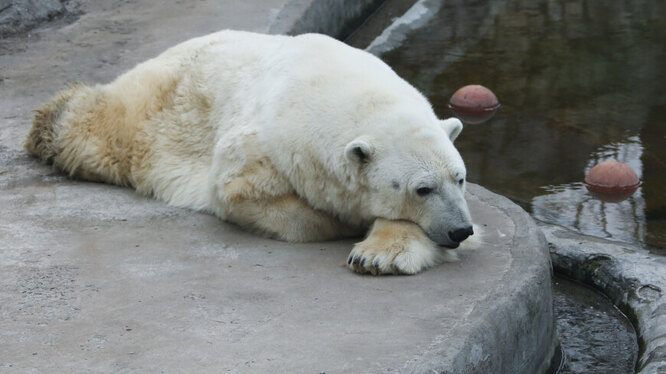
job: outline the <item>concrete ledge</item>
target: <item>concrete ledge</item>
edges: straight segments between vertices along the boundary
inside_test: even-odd
[[[632,321],[638,333],[640,349],[637,371],[642,374],[653,374],[666,372],[666,294],[666,275],[664,271],[666,260],[662,257],[648,255],[648,251],[631,244],[611,241],[579,234],[559,226],[542,223],[538,223],[548,241],[555,270],[575,279],[595,287],[607,295]]]
[[[550,294],[550,267],[545,247],[531,219],[515,205],[479,187],[470,186],[469,200],[473,215],[484,230],[482,247],[460,253],[460,262],[447,263],[414,277],[365,277],[351,273],[342,265],[353,241],[292,244],[257,238],[211,216],[168,207],[156,201],[139,197],[129,189],[69,180],[18,154],[13,173],[1,175],[3,219],[0,229],[4,247],[0,255],[3,328],[0,332],[0,367],[18,370],[91,372],[132,371],[199,372],[203,370],[242,372],[429,372],[433,370],[446,373],[536,373],[547,364],[555,344]]]

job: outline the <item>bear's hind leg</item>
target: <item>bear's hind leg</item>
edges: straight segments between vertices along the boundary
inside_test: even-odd
[[[36,111],[32,127],[24,145],[29,153],[50,163],[74,177],[94,181],[99,181],[121,185],[132,185],[131,170],[132,158],[143,145],[136,136],[136,121],[128,121],[126,104],[116,95],[110,95],[103,86],[90,87],[78,84],[73,86],[57,95],[51,102],[44,105]]]
[[[378,218],[373,224],[366,239],[355,245],[348,257],[347,265],[350,269],[360,273],[385,274],[415,274],[427,268],[445,261],[452,261],[457,259],[455,252],[449,251],[439,247],[427,237],[418,225],[408,221],[395,221]]]

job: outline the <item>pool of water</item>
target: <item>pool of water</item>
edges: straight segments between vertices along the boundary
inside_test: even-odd
[[[466,163],[469,179],[519,203],[537,219],[566,226],[581,233],[647,246],[656,254],[666,255],[666,85],[666,0],[538,0],[492,1],[448,0],[436,2],[435,13],[426,24],[410,34],[400,47],[383,53],[381,57],[401,75],[427,95],[441,118],[453,116],[447,106],[450,97],[459,87],[469,84],[481,84],[495,91],[503,106],[493,119],[483,124],[466,126],[456,143]],[[581,184],[586,172],[597,163],[609,158],[628,163],[645,183],[631,198],[619,203],[607,203],[594,199]],[[351,44],[365,49],[369,34],[362,31],[348,40]],[[403,10],[415,1],[392,0]],[[390,16],[375,20],[375,26],[389,23]]]
[[[588,287],[561,277],[555,277],[552,282],[553,288],[554,310],[557,321],[556,326],[563,354],[561,367],[557,374],[603,373],[608,374],[624,374],[633,372],[638,355],[636,336],[634,329],[629,321],[613,304],[609,299]]]

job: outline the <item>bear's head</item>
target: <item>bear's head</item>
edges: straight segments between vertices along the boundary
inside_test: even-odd
[[[473,234],[472,223],[467,204],[464,198],[466,171],[463,161],[453,142],[462,130],[462,123],[457,119],[439,120],[431,118],[419,124],[396,123],[394,116],[392,123],[382,126],[382,131],[358,136],[345,146],[345,156],[348,162],[357,167],[363,178],[367,193],[366,199],[373,217],[394,220],[406,220],[418,224],[429,238],[438,244],[450,248],[455,248],[469,236]]]

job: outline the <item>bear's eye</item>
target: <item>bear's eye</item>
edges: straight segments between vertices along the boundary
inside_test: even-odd
[[[419,196],[423,197],[429,195],[433,190],[432,188],[426,187],[421,187],[416,190],[416,192]]]
[[[458,184],[462,186],[464,183],[464,179],[460,179],[458,182]]]

